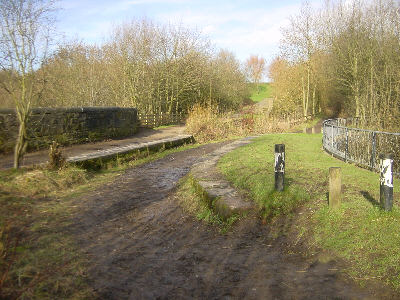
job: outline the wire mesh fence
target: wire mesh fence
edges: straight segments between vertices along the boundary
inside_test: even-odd
[[[140,121],[140,125],[141,127],[145,127],[152,128],[160,126],[178,124],[182,123],[186,119],[186,115],[182,114],[183,113],[173,114],[166,113],[152,114],[144,114],[138,113],[138,117]]]
[[[400,133],[393,133],[376,131],[343,126],[350,123],[345,119],[330,119],[323,122],[323,146],[326,151],[346,161],[354,163],[368,168],[372,170],[379,171],[379,154],[388,153],[393,154],[394,158],[393,165],[393,173],[400,177]]]

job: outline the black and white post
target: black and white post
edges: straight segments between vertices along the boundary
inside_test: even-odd
[[[276,144],[275,147],[275,190],[278,191],[283,191],[284,187],[284,182],[285,162],[285,145],[283,144]]]
[[[380,166],[380,203],[382,207],[385,211],[391,211],[393,204],[393,154],[379,154]]]

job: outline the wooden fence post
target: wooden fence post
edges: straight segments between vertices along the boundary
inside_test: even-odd
[[[341,202],[341,168],[339,167],[332,167],[330,168],[329,169],[329,207],[332,208],[336,208],[340,206]]]

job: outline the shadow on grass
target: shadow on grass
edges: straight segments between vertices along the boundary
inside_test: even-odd
[[[285,177],[284,182],[284,188],[286,189],[290,187],[292,185],[296,183],[294,179],[290,177]]]
[[[360,191],[360,194],[368,201],[374,206],[376,207],[380,207],[380,203],[367,191]],[[325,193],[326,197],[326,203],[329,204],[329,192],[327,192]]]
[[[373,205],[377,207],[381,207],[380,206],[379,200],[378,202],[368,191],[360,191],[360,194],[368,201]]]

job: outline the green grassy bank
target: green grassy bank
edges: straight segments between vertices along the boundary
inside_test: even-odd
[[[343,162],[332,157],[322,150],[322,135],[290,134],[271,134],[257,139],[254,143],[240,148],[224,156],[219,163],[219,168],[234,185],[248,193],[259,205],[264,219],[269,220],[274,216],[285,213],[290,220],[287,230],[293,244],[305,244],[309,254],[326,251],[344,260],[347,266],[344,271],[359,282],[364,283],[371,278],[380,280],[399,290],[400,286],[400,217],[398,185],[399,181],[395,180],[394,208],[392,212],[384,212],[379,207],[379,174],[371,172]],[[329,167],[342,167],[342,206],[336,210],[329,210],[327,200]],[[274,182],[274,144],[286,144],[286,185],[284,193],[273,192]]]
[[[271,96],[271,91],[272,91],[270,83],[260,83],[258,86],[258,87],[254,84],[250,84],[250,90],[251,94],[250,99],[255,102],[259,102],[266,98],[270,98]]]

